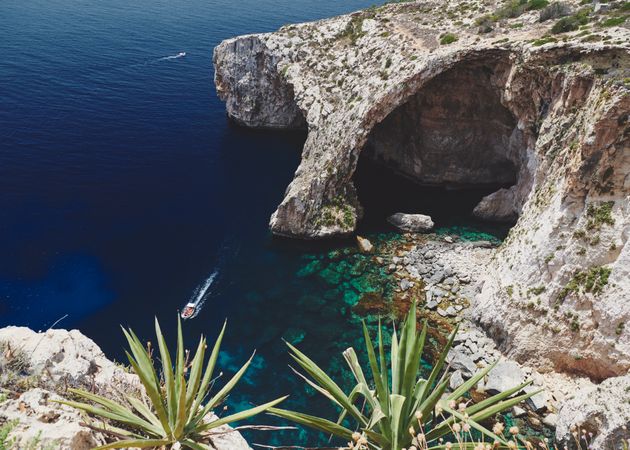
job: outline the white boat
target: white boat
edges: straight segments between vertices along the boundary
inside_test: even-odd
[[[194,303],[187,303],[185,307],[181,311],[180,315],[182,319],[187,319],[192,318],[196,311],[196,304]]]

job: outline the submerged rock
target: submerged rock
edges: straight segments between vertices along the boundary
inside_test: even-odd
[[[431,230],[433,228],[434,224],[430,216],[419,214],[413,214],[397,213],[388,217],[387,221],[401,231],[408,232],[423,232]]]

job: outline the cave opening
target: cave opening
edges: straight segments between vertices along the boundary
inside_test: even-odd
[[[502,188],[508,189],[518,183],[526,148],[524,136],[517,126],[517,120],[501,102],[500,90],[495,79],[496,65],[480,63],[463,63],[435,77],[404,103],[397,107],[372,129],[360,154],[353,180],[364,214],[359,228],[372,230],[383,229],[386,225],[385,218],[397,212],[426,214],[432,217],[437,227],[465,225],[503,229],[499,234],[505,234],[516,221],[517,213],[501,217],[485,217],[483,221],[472,216],[475,206],[486,196]]]

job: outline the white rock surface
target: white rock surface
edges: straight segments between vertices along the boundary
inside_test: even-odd
[[[556,435],[561,440],[566,443],[573,442],[572,432],[576,429],[580,436],[582,430],[595,435],[591,440],[591,448],[596,449],[620,448],[622,441],[630,439],[630,374],[625,376],[610,378],[599,385],[593,385],[572,392],[572,397],[563,403],[558,413]]]
[[[35,445],[39,448],[57,448],[73,450],[87,450],[106,443],[100,434],[80,425],[84,420],[80,411],[53,402],[53,400],[63,400],[60,396],[52,392],[36,387],[25,392],[15,399],[7,400],[0,404],[0,416],[8,421],[16,421],[17,424],[8,437],[14,448],[20,449]]]
[[[424,232],[429,231],[433,228],[434,224],[430,216],[419,214],[396,213],[387,218],[387,221],[401,231],[408,232]]]
[[[63,398],[67,387],[76,387],[95,392],[110,398],[120,398],[124,395],[142,392],[141,383],[136,376],[108,359],[94,342],[77,330],[52,329],[40,334],[24,327],[7,327],[0,329],[0,345],[4,352],[0,356],[0,384],[12,381],[5,378],[12,359],[19,355],[24,364],[24,373],[9,376],[30,377],[31,383],[39,386],[27,390],[15,398],[10,398],[0,404],[0,419],[19,422],[7,438],[18,448],[27,448],[35,442],[42,448],[60,448],[74,450],[87,450],[105,442],[102,435],[80,425],[84,418],[77,410],[51,402]],[[250,450],[249,446],[240,434],[226,425],[217,429],[213,441],[217,450]]]
[[[117,386],[123,389],[139,389],[141,385],[137,377],[129,373],[121,366],[109,360],[95,343],[77,330],[51,329],[42,334],[25,327],[10,327],[0,329],[0,342],[14,350],[23,353],[28,357],[29,373],[38,375],[45,383],[87,386],[98,391],[103,389],[109,392],[110,386]]]

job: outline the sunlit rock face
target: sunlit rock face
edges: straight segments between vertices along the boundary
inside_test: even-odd
[[[255,34],[247,37],[227,41],[223,44],[227,51],[214,53],[214,64],[226,69],[216,73],[215,82],[219,97],[226,101],[227,115],[236,122],[253,128],[270,129],[300,129],[306,126],[305,120],[294,100],[293,87],[284,80],[276,70],[277,58],[272,54],[266,51],[266,46]],[[231,58],[230,55],[247,53],[248,58]],[[236,74],[247,74],[237,79],[231,76]]]
[[[478,217],[494,220],[519,220],[487,269],[482,291],[473,303],[475,317],[508,355],[537,368],[584,374],[598,380],[625,373],[630,367],[630,289],[630,248],[626,243],[630,234],[630,92],[625,79],[630,78],[630,29],[609,27],[605,41],[585,40],[575,31],[554,42],[536,40],[547,34],[555,21],[541,22],[536,11],[496,24],[493,32],[481,35],[474,23],[477,16],[494,11],[501,3],[479,2],[473,12],[461,12],[461,2],[412,2],[386,6],[318,22],[287,26],[274,33],[255,35],[260,45],[250,48],[251,35],[226,41],[215,49],[217,79],[222,97],[235,112],[239,109],[238,98],[246,109],[265,97],[252,79],[278,76],[293,89],[293,96],[270,95],[266,110],[299,108],[309,129],[300,165],[269,225],[274,233],[292,237],[314,239],[353,233],[363,213],[352,178],[360,158],[374,159],[421,184],[452,186],[499,184],[503,188],[484,198],[474,210]],[[451,30],[459,37],[455,43],[440,45],[442,31]],[[258,126],[258,119],[249,120],[240,115],[242,124]],[[262,64],[254,61],[274,61],[275,66]],[[571,8],[579,8],[578,1],[570,1]]]

